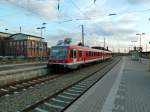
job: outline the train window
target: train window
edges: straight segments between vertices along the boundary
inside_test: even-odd
[[[73,50],[70,50],[70,58],[73,58]]]
[[[91,56],[91,51],[89,51],[89,56]]]
[[[86,52],[86,56],[88,57],[88,53],[89,54],[87,50]]]
[[[73,58],[77,58],[77,51],[75,50],[73,50]]]
[[[83,57],[82,56],[82,51],[79,51],[79,58]]]

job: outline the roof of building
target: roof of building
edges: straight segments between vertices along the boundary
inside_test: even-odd
[[[8,37],[13,34],[10,33],[2,32],[1,32],[0,33],[0,37]]]
[[[39,36],[32,35],[23,33],[15,33],[17,34],[13,34],[9,37],[12,37],[16,35],[19,35],[30,36],[32,37],[44,39],[45,38],[43,38]]]

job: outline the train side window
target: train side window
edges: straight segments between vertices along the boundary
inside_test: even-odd
[[[79,51],[79,58],[83,57],[82,56],[82,51]]]
[[[73,58],[73,50],[71,48],[70,53],[70,58]]]
[[[88,51],[86,51],[86,55],[88,58]]]

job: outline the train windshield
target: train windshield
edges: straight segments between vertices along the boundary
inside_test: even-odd
[[[50,55],[50,60],[63,60],[67,58],[67,47],[61,46],[55,46],[57,47],[52,47]]]

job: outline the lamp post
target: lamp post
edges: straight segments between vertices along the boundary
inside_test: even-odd
[[[141,45],[141,41],[142,35],[145,35],[145,33],[138,33],[135,35],[139,35],[140,37],[140,49],[139,49],[141,53],[142,48]]]
[[[149,54],[149,62],[148,67],[150,73],[150,52]],[[150,21],[150,18],[149,19]],[[150,45],[150,42],[149,43]]]
[[[37,27],[36,29],[41,31],[40,35],[42,38],[43,34],[43,30],[47,27],[45,27],[46,23],[44,22],[43,22],[41,27]]]
[[[141,40],[142,35],[145,35],[145,33],[138,33],[135,35],[139,35],[140,37],[140,45],[139,49],[140,55],[140,60],[141,62],[142,53]]]
[[[44,22],[43,22],[41,27],[36,27],[38,28],[36,29],[41,31],[40,37],[41,36],[42,39],[43,35],[43,31],[46,27],[45,28],[46,23]],[[39,48],[40,52],[39,50],[40,54],[39,52],[40,56],[41,61],[42,59],[43,50],[42,52],[43,48],[42,49],[43,46],[40,42],[39,44]]]
[[[36,27],[38,28],[36,29],[41,31],[40,35],[42,38],[43,34],[43,29],[47,28],[43,26],[44,27]]]
[[[133,50],[136,50],[136,45],[135,44],[137,41],[135,40],[130,42],[135,43],[133,45],[134,45]]]

